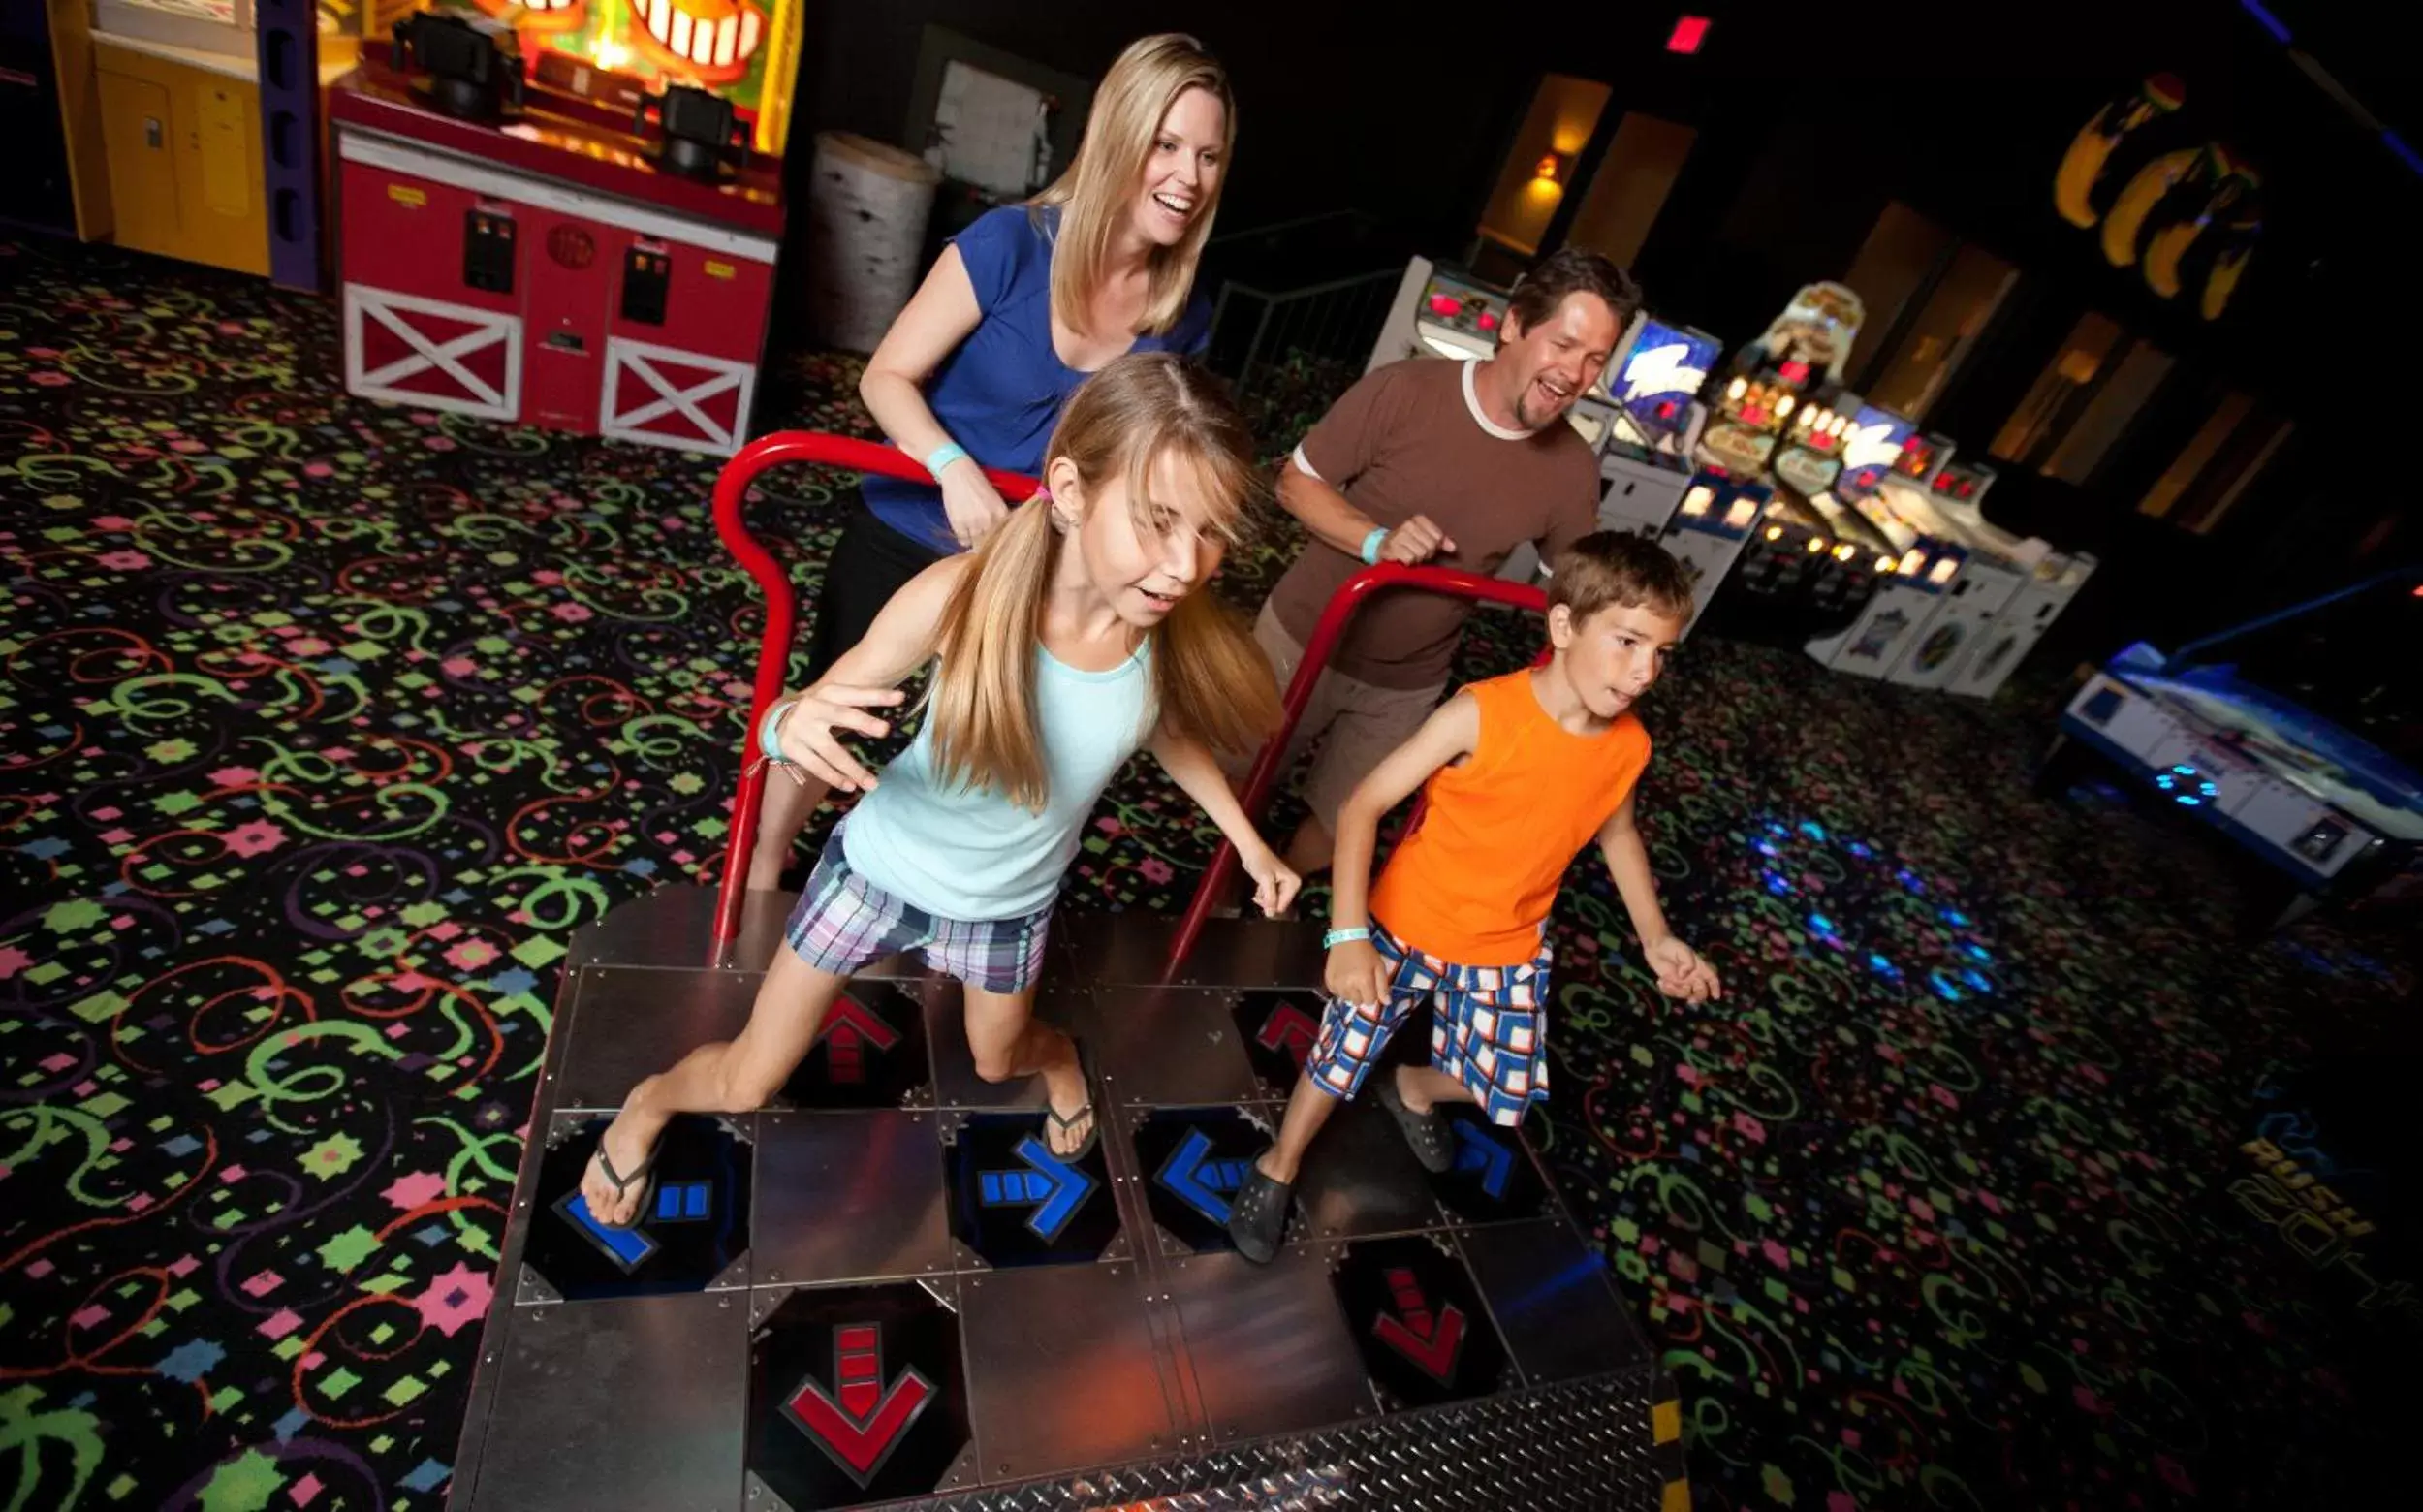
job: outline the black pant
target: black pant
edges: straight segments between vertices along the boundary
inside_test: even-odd
[[[834,661],[863,639],[884,605],[919,573],[940,559],[940,555],[884,523],[862,501],[843,530],[827,564],[809,645],[808,679],[812,682],[822,677]]]

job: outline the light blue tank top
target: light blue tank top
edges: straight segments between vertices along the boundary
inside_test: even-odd
[[[929,721],[852,811],[842,835],[846,863],[878,888],[932,914],[966,922],[1015,919],[1050,905],[1082,842],[1082,828],[1122,765],[1149,739],[1154,715],[1149,642],[1120,666],[1102,672],[1079,672],[1036,646],[1035,702],[1050,786],[1042,811],[1028,811],[997,792],[943,782],[935,775]]]

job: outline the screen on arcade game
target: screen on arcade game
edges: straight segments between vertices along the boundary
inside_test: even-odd
[[[435,8],[502,20],[518,32],[525,60],[549,51],[637,80],[650,94],[676,83],[705,89],[728,100],[751,126],[751,148],[771,155],[781,151],[801,38],[802,0],[438,0]]]
[[[1902,457],[1904,444],[1915,430],[1914,423],[1884,408],[1862,404],[1843,434],[1842,466],[1836,491],[1859,496],[1873,492]]]
[[[1620,373],[1610,372],[1603,384],[1620,408],[1612,441],[1627,450],[1665,455],[1676,451],[1689,423],[1690,405],[1722,354],[1717,339],[1688,329],[1671,326],[1647,315]]]

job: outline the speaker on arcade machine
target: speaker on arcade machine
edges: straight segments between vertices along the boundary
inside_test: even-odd
[[[399,19],[393,41],[330,92],[347,389],[363,397],[724,456],[747,439],[783,227],[781,162],[801,36],[802,0],[562,0],[542,9],[503,0],[445,0]]]

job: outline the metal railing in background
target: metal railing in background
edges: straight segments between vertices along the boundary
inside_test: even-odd
[[[1324,608],[1282,700],[1282,724],[1266,743],[1249,772],[1240,803],[1249,821],[1258,825],[1281,773],[1278,768],[1290,739],[1350,618],[1371,595],[1389,589],[1434,592],[1478,602],[1498,604],[1537,613],[1546,610],[1546,593],[1539,587],[1453,569],[1384,563],[1364,569],[1338,587]],[[1226,892],[1240,862],[1233,845],[1224,837],[1215,848],[1179,927],[1165,964],[1165,980],[1174,978]],[[1542,665],[1548,654],[1544,648],[1532,665]]]
[[[1298,289],[1274,292],[1234,280],[1223,286],[1215,302],[1210,350],[1213,368],[1229,378],[1242,404],[1251,405],[1274,371],[1294,359],[1310,365],[1335,364],[1343,381],[1336,385],[1340,391],[1358,377],[1388,314],[1403,269],[1392,268],[1330,280]]]

